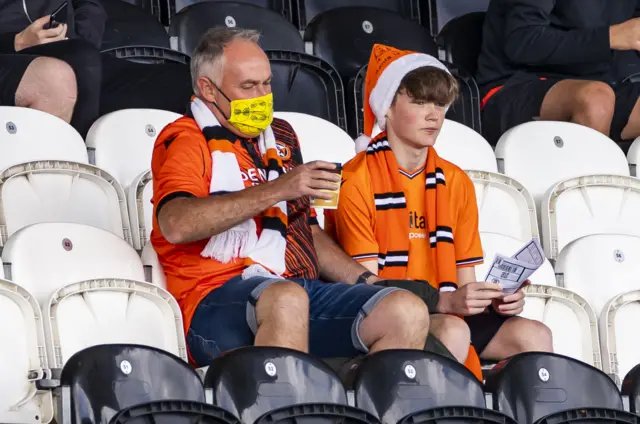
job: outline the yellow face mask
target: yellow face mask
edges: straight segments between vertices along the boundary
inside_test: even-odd
[[[252,137],[256,137],[268,128],[271,124],[273,120],[273,95],[270,93],[260,97],[248,99],[234,100],[230,101],[231,114],[227,121],[245,135]]]
[[[216,103],[212,104],[223,114],[230,124],[244,134],[250,137],[256,137],[266,130],[271,124],[273,120],[273,97],[272,93],[259,97],[247,99],[232,100],[214,83],[210,80],[211,83],[230,103],[231,114],[228,118]]]

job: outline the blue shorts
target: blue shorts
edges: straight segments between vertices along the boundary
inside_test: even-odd
[[[368,351],[359,335],[359,326],[362,321],[385,296],[400,289],[391,287],[380,287],[366,284],[352,285],[337,283],[327,283],[316,280],[295,279],[291,280],[306,289],[310,305],[309,322],[309,335],[310,353],[320,358],[339,357],[352,357]],[[234,277],[206,296],[196,308],[186,340],[191,357],[198,366],[208,366],[213,358],[228,350],[240,347],[253,345],[257,324],[255,312],[255,305],[261,293],[270,285],[283,280],[261,277],[255,277],[244,280],[240,277]]]

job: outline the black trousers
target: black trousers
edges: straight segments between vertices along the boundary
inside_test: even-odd
[[[82,40],[67,40],[59,42],[32,47],[10,55],[0,55],[0,105],[14,105],[15,95],[22,76],[31,61],[39,56],[53,57],[67,62],[75,72],[78,89],[78,95],[71,124],[84,138],[92,124],[100,115],[126,108],[152,108],[184,113],[192,93],[189,67],[181,64],[141,64],[101,54],[96,48]]]

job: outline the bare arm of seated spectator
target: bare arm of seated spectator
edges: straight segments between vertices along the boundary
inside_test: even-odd
[[[283,200],[290,200],[305,196],[309,196],[329,200],[331,195],[320,190],[335,190],[340,180],[339,175],[326,171],[336,167],[332,163],[318,161],[298,166],[274,181],[265,183],[229,194],[199,198],[195,197],[180,197],[170,200],[163,206],[158,215],[158,224],[167,241],[174,244],[181,244],[206,239],[223,232],[245,221],[258,215],[270,207]]]
[[[336,242],[317,225],[312,225],[314,244],[318,257],[321,277],[326,281],[335,282],[342,282],[350,284],[355,284],[360,276],[367,271],[377,274],[377,263],[375,271],[369,266],[357,262],[344,252]],[[371,284],[380,280],[377,276],[372,276],[367,279],[367,283]]]
[[[607,26],[592,28],[566,30],[557,28],[551,26],[550,16],[557,4],[557,0],[507,0],[504,6],[505,32],[504,36],[505,42],[504,51],[508,58],[518,64],[534,66],[539,65],[558,65],[599,62],[610,60],[611,56],[610,30]]]

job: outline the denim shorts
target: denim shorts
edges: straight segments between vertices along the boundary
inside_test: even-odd
[[[400,289],[363,284],[353,285],[338,283],[327,283],[316,280],[290,279],[305,289],[309,298],[309,343],[310,353],[320,358],[341,357],[352,357],[368,351],[359,334],[359,326],[364,319],[385,296]],[[206,296],[196,308],[187,337],[189,353],[198,366],[206,366],[215,358],[225,351],[240,347],[253,345],[257,325],[255,306],[260,294],[270,285],[284,280],[261,277],[255,277],[244,280],[240,277],[234,277]]]

